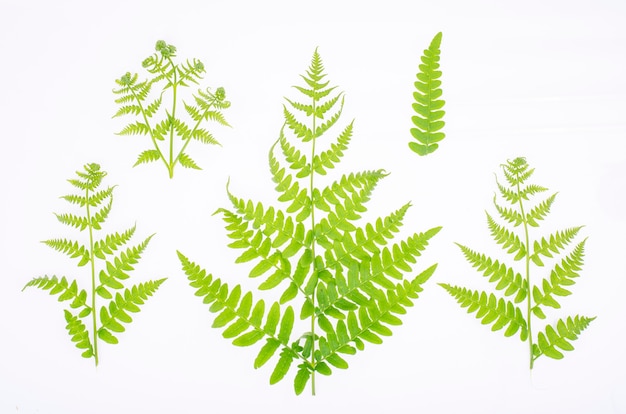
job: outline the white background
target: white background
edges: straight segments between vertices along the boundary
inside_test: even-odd
[[[622,1],[460,1],[418,2],[262,1],[91,2],[3,1],[0,5],[0,104],[2,144],[0,221],[0,413],[150,413],[287,412],[564,413],[626,413],[626,319],[625,222],[626,132],[626,3]],[[401,236],[443,225],[419,264],[424,268],[437,261],[440,266],[402,325],[380,346],[368,345],[365,351],[349,358],[350,368],[318,379],[318,397],[292,395],[292,373],[280,384],[268,386],[271,364],[257,371],[251,366],[258,349],[235,348],[211,326],[212,316],[187,284],[175,254],[178,249],[220,277],[254,290],[257,282],[246,278],[249,267],[236,264],[216,208],[229,205],[224,186],[229,176],[235,194],[272,204],[274,195],[265,157],[282,124],[282,102],[309,64],[314,47],[319,47],[330,80],[347,94],[343,122],[355,118],[356,133],[344,161],[335,173],[382,167],[391,173],[375,190],[366,218],[374,219],[412,201]],[[563,309],[549,313],[549,319],[578,314],[598,317],[573,345],[577,348],[560,361],[540,358],[529,375],[526,343],[491,332],[458,306],[436,282],[485,287],[483,279],[465,262],[454,241],[497,256],[500,250],[489,238],[483,210],[490,210],[499,164],[522,155],[537,169],[533,181],[560,192],[544,231],[584,224],[583,234],[588,237],[585,265],[572,296],[562,299]],[[73,190],[66,181],[87,162],[99,162],[108,173],[105,184],[118,185],[107,231],[120,231],[137,223],[136,242],[157,232],[133,276],[137,281],[169,277],[114,346],[101,345],[101,366],[81,358],[66,334],[61,304],[41,290],[19,291],[33,277],[56,274],[80,279],[87,288],[85,268],[38,242],[49,238],[85,236],[58,223],[51,212],[67,212],[69,205],[57,197]],[[147,138],[114,136],[125,121],[111,118],[116,109],[111,91],[115,80],[127,71],[141,71],[141,60],[152,53],[157,38],[177,45],[179,58],[199,57],[207,67],[204,86],[224,86],[233,105],[225,114],[234,128],[211,127],[223,147],[190,146],[190,152],[204,171],[176,170],[175,180],[169,180],[161,163],[131,169],[138,153],[149,147]],[[413,83],[421,52],[439,30],[443,32],[442,61],[447,136],[436,153],[423,159],[408,149]]]

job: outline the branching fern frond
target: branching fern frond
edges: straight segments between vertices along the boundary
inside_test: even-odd
[[[457,243],[468,262],[492,282],[497,290],[504,290],[504,296],[515,295],[514,301],[510,302],[491,293],[464,288],[444,283],[439,283],[463,307],[468,309],[468,313],[475,313],[484,325],[491,325],[493,331],[508,327],[504,336],[511,336],[520,330],[520,339],[529,344],[530,370],[534,365],[534,361],[542,355],[556,359],[564,358],[560,350],[573,351],[571,343],[595,318],[580,316],[557,321],[556,329],[550,325],[545,325],[545,331],[533,336],[534,318],[546,319],[545,308],[561,309],[559,298],[571,295],[570,287],[581,270],[586,239],[578,243],[567,256],[556,262],[549,274],[538,283],[533,283],[530,270],[532,265],[540,269],[545,266],[542,258],[555,259],[577,237],[582,226],[568,228],[533,240],[529,231],[531,227],[539,227],[539,222],[545,219],[556,197],[556,192],[529,209],[525,202],[538,194],[548,191],[545,187],[526,183],[534,172],[523,158],[517,158],[501,166],[507,185],[502,184],[495,179],[502,199],[509,203],[510,207],[502,207],[494,196],[494,205],[503,220],[523,229],[519,234],[499,223],[487,212],[488,227],[496,243],[513,257],[515,264],[524,264],[521,271]],[[525,300],[525,308],[515,305]]]
[[[274,359],[274,366],[268,382],[275,384],[294,371],[294,391],[299,395],[310,382],[313,395],[316,374],[330,375],[333,368],[344,369],[349,366],[345,357],[364,349],[365,342],[380,344],[385,336],[389,336],[422,290],[422,286],[433,274],[436,264],[412,276],[417,259],[440,228],[436,227],[423,233],[416,233],[400,241],[393,241],[411,204],[407,204],[386,216],[365,224],[359,223],[367,211],[366,205],[377,185],[387,174],[383,169],[344,174],[326,186],[316,185],[316,176],[329,174],[345,156],[354,131],[354,120],[338,129],[344,105],[344,95],[328,82],[320,55],[316,49],[307,72],[302,76],[304,86],[296,86],[300,99],[287,99],[283,108],[284,124],[268,155],[269,167],[279,203],[283,203],[284,209],[237,197],[226,187],[232,208],[218,208],[231,241],[228,246],[241,251],[235,262],[247,267],[249,278],[261,278],[258,291],[273,290],[278,292],[278,300],[266,303],[263,299],[256,299],[238,284],[231,287],[221,279],[216,278],[179,252],[179,259],[191,285],[216,316],[212,326],[225,330],[222,335],[240,347],[263,343],[253,363],[256,369]]]
[[[136,119],[122,128],[117,135],[142,135],[151,137],[153,148],[143,151],[138,157],[134,166],[161,160],[165,164],[170,178],[173,178],[174,168],[178,164],[185,168],[201,169],[186,151],[192,139],[206,144],[219,145],[219,143],[203,125],[209,122],[213,122],[230,127],[221,110],[228,108],[231,104],[226,100],[225,89],[220,87],[213,92],[210,88],[200,89],[192,97],[195,104],[181,99],[181,89],[200,83],[205,72],[204,64],[196,58],[175,64],[176,48],[161,40],[156,43],[155,48],[157,52],[143,61],[143,67],[153,76],[138,83],[138,75],[127,73],[115,81],[119,88],[112,90],[117,97],[115,101],[120,107],[113,117],[130,116]],[[151,91],[153,87],[160,88],[157,96],[152,98]],[[170,102],[169,108],[164,109],[164,99]],[[177,106],[185,109],[177,112]],[[159,141],[167,141],[162,147]],[[175,142],[179,143],[175,150]]]
[[[64,310],[67,330],[72,341],[85,358],[94,358],[95,364],[99,363],[98,339],[113,344],[118,343],[118,339],[113,332],[117,333],[125,331],[123,324],[133,322],[127,312],[138,312],[141,304],[156,291],[165,279],[141,283],[121,292],[112,293],[109,289],[120,290],[125,289],[123,281],[130,277],[129,273],[140,258],[152,236],[150,236],[138,245],[121,250],[130,240],[136,231],[135,225],[121,233],[110,233],[96,240],[95,233],[101,230],[112,207],[114,186],[99,190],[102,179],[107,175],[98,164],[87,164],[83,171],[77,171],[78,178],[67,180],[83,193],[63,196],[65,200],[84,209],[84,214],[78,215],[72,213],[56,214],[57,218],[63,223],[82,230],[87,230],[88,238],[86,243],[64,239],[52,239],[42,242],[48,246],[73,258],[79,259],[78,266],[90,267],[91,285],[89,290],[81,289],[76,280],[70,281],[66,277],[46,276],[34,278],[23,287],[34,287],[47,291],[61,302],[69,301],[69,309]],[[98,308],[98,298],[106,300],[108,304]]]

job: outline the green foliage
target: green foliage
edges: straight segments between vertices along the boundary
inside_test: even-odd
[[[445,114],[444,107],[445,101],[440,98],[442,94],[440,77],[443,73],[439,70],[440,48],[442,33],[440,32],[433,39],[428,49],[424,50],[419,67],[419,71],[416,76],[417,80],[414,84],[416,90],[413,95],[415,101],[412,105],[415,115],[411,118],[415,127],[410,130],[412,136],[416,141],[409,142],[409,148],[421,156],[427,155],[437,150],[439,142],[445,138],[445,133],[440,130],[446,125],[442,119]]]
[[[560,350],[569,351],[574,349],[570,342],[576,339],[594,318],[578,316],[558,320],[555,327],[549,324],[534,338],[532,333],[533,319],[546,319],[546,308],[560,308],[559,298],[570,295],[571,291],[565,288],[573,285],[582,267],[586,238],[579,242],[560,260],[558,259],[576,238],[582,226],[561,230],[531,241],[529,227],[538,227],[541,220],[545,219],[556,197],[556,193],[530,207],[531,196],[547,191],[547,188],[525,183],[534,173],[524,158],[516,158],[502,166],[507,185],[496,182],[501,197],[509,206],[504,206],[494,196],[494,205],[501,219],[513,225],[512,230],[499,223],[486,212],[488,226],[492,237],[511,258],[514,263],[523,262],[522,272],[515,271],[515,265],[508,265],[457,243],[468,262],[486,277],[504,296],[512,299],[499,298],[492,293],[471,290],[443,283],[439,284],[469,313],[475,313],[482,324],[491,326],[492,332],[506,328],[504,335],[508,337],[519,333],[520,340],[529,342],[531,370],[536,359],[543,355],[556,359],[564,358]],[[542,269],[546,258],[554,260],[554,264],[547,276],[537,283],[532,283],[530,273],[531,265]],[[518,235],[514,229],[521,225],[523,230]],[[525,301],[525,309],[519,305]]]
[[[50,295],[57,297],[59,302],[69,302],[69,309],[64,310],[67,330],[72,340],[85,358],[94,358],[95,364],[99,362],[98,345],[98,338],[110,344],[118,343],[117,334],[125,331],[125,326],[133,321],[129,313],[138,313],[141,307],[166,279],[145,282],[126,288],[123,282],[130,277],[128,273],[133,270],[152,237],[150,236],[137,245],[123,249],[135,233],[135,226],[121,233],[114,233],[106,235],[99,240],[94,240],[95,232],[100,230],[111,208],[113,199],[113,187],[97,191],[106,173],[100,170],[99,164],[87,164],[84,171],[77,171],[78,179],[67,180],[81,192],[61,197],[70,203],[82,207],[85,215],[65,214],[56,214],[58,220],[69,226],[88,231],[88,244],[84,245],[78,241],[63,239],[53,239],[42,242],[58,251],[78,260],[78,267],[90,265],[91,286],[89,291],[79,288],[77,280],[70,281],[66,277],[46,276],[35,278],[26,284],[24,288],[33,287],[48,291]],[[104,301],[104,305],[96,302]]]
[[[137,119],[125,126],[117,135],[145,135],[151,138],[153,147],[142,152],[138,157],[135,166],[161,160],[168,169],[169,177],[173,179],[174,169],[178,163],[184,168],[201,169],[185,150],[193,139],[205,144],[220,145],[204,125],[210,121],[229,126],[221,111],[229,107],[230,103],[225,98],[225,90],[221,87],[212,92],[210,88],[198,89],[197,93],[192,95],[192,102],[181,100],[181,88],[199,84],[205,71],[204,64],[196,59],[177,64],[173,59],[176,55],[176,48],[161,40],[156,43],[156,53],[145,59],[142,64],[151,76],[147,80],[139,81],[139,75],[128,72],[115,82],[120,87],[112,92],[117,95],[115,102],[120,106],[114,117],[130,115]],[[170,100],[169,108],[165,108],[164,97],[167,103],[168,96]],[[179,142],[179,148],[175,150],[175,142]],[[151,94],[154,89],[158,95]]]
[[[219,209],[231,242],[228,247],[241,251],[235,263],[248,263],[249,277],[260,280],[258,290],[273,290],[279,300],[267,302],[255,298],[238,284],[230,284],[213,276],[179,252],[179,258],[191,285],[216,316],[212,327],[223,329],[223,336],[238,346],[250,346],[262,343],[254,361],[254,368],[260,368],[274,359],[270,383],[275,384],[295,370],[294,391],[299,395],[309,382],[314,395],[316,374],[329,375],[335,369],[348,369],[347,357],[365,349],[365,343],[379,344],[402,322],[400,318],[413,304],[424,284],[434,272],[436,264],[415,275],[414,265],[431,238],[439,231],[439,226],[393,243],[410,203],[384,217],[365,223],[359,221],[367,210],[365,206],[378,182],[387,175],[381,170],[345,174],[328,185],[318,185],[317,180],[329,174],[343,158],[353,133],[353,121],[340,128],[338,124],[343,108],[343,95],[329,85],[320,56],[316,49],[309,68],[302,77],[304,86],[294,86],[300,93],[300,101],[287,99],[283,109],[285,123],[269,153],[269,167],[280,202],[287,206],[284,210],[236,197],[226,188],[233,207]],[[329,138],[332,130],[336,139]]]

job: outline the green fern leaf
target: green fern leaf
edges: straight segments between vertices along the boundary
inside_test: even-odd
[[[399,242],[391,242],[399,231],[410,203],[406,204],[391,214],[361,226],[357,224],[367,211],[366,205],[378,183],[387,173],[381,169],[347,174],[328,185],[318,185],[316,178],[334,169],[346,153],[353,134],[353,121],[343,128],[337,137],[324,143],[325,148],[316,153],[316,140],[329,137],[329,130],[339,125],[344,103],[344,93],[332,93],[335,89],[326,78],[319,53],[315,51],[310,65],[302,79],[306,85],[294,87],[301,95],[300,99],[288,99],[283,108],[284,123],[268,154],[269,168],[279,202],[285,205],[283,209],[236,197],[226,188],[233,209],[220,208],[216,211],[223,219],[231,248],[241,251],[234,262],[246,264],[251,278],[262,278],[258,291],[274,290],[278,298],[268,309],[263,299],[254,299],[251,292],[245,293],[240,285],[230,286],[190,261],[179,252],[179,258],[190,285],[216,315],[212,327],[223,329],[222,335],[238,346],[252,346],[262,343],[254,361],[254,368],[262,367],[274,358],[269,384],[279,383],[295,367],[294,392],[300,395],[309,383],[314,394],[315,375],[331,375],[334,368],[345,369],[349,366],[343,355],[351,355],[364,348],[364,342],[381,343],[383,338],[392,334],[392,327],[402,324],[400,318],[412,304],[437,266],[431,266],[411,279],[405,278],[404,273],[413,272],[417,258],[440,228],[436,227],[424,233],[417,233]],[[292,331],[298,330],[293,303],[298,303],[300,324],[307,326],[292,340]],[[201,115],[198,109],[190,107],[187,111],[193,118]],[[308,141],[311,151],[306,153],[303,148]]]
[[[528,179],[535,173],[523,157],[519,157],[501,166],[507,185],[496,181],[501,197],[511,204],[510,208],[500,206],[494,196],[494,205],[503,220],[523,228],[523,235],[519,236],[505,226],[496,222],[492,216],[487,213],[488,226],[495,241],[505,250],[514,256],[513,260],[517,262],[524,260],[524,273],[518,273],[513,267],[457,243],[469,263],[496,285],[496,290],[503,290],[506,296],[515,294],[514,303],[525,301],[525,312],[514,304],[491,293],[476,291],[443,283],[439,284],[470,313],[476,312],[476,317],[482,320],[483,324],[492,325],[492,330],[498,330],[508,326],[505,335],[510,336],[520,330],[520,339],[529,343],[530,354],[529,358],[531,371],[536,359],[542,355],[557,359],[564,357],[560,350],[573,350],[568,340],[575,339],[593,318],[568,319],[567,323],[560,320],[556,329],[548,324],[545,333],[540,332],[535,339],[532,333],[533,318],[546,319],[545,308],[561,309],[559,298],[571,295],[569,288],[575,283],[573,279],[578,277],[582,266],[586,239],[576,245],[570,253],[555,264],[548,277],[544,277],[539,283],[532,283],[531,268],[543,269],[544,265],[541,257],[556,258],[577,236],[583,226],[568,228],[533,241],[528,227],[538,227],[540,221],[544,219],[556,197],[555,193],[529,210],[524,204],[534,196],[549,189],[535,184],[527,184]]]
[[[496,298],[495,295],[463,288],[442,283],[440,284],[450,295],[454,297],[463,308],[467,308],[468,313],[472,313],[476,312],[476,318],[481,319],[481,323],[487,325],[492,325],[492,331],[496,331],[508,326],[505,332],[505,336],[511,336],[520,331],[520,338],[523,342],[527,339],[528,335],[527,323],[520,309],[511,302]]]
[[[161,153],[157,150],[151,149],[143,151],[140,155],[139,155],[137,160],[133,166],[134,167],[139,165],[157,161],[162,157]]]
[[[113,91],[117,97],[115,101],[120,107],[114,116],[133,115],[137,120],[126,125],[118,134],[123,135],[145,135],[150,137],[154,148],[141,153],[133,166],[160,160],[166,165],[169,177],[173,178],[175,166],[179,164],[184,168],[201,169],[195,161],[188,155],[187,148],[192,139],[207,144],[220,144],[203,125],[208,122],[215,122],[225,126],[229,126],[221,110],[229,107],[224,88],[218,88],[212,93],[209,87],[191,95],[196,105],[188,104],[183,98],[183,89],[200,82],[205,71],[204,63],[197,59],[190,59],[180,63],[174,63],[176,47],[161,40],[155,45],[156,53],[145,59],[142,65],[151,76],[143,82],[137,82],[138,76],[127,73],[115,82],[121,87]],[[187,123],[188,118],[180,118],[176,110],[181,104],[193,123]],[[159,89],[155,98],[151,92],[153,87]]]
[[[441,130],[446,123],[442,120],[445,113],[442,109],[446,102],[440,99],[442,94],[440,77],[442,73],[439,69],[440,49],[442,34],[438,33],[433,39],[428,49],[425,49],[419,67],[419,71],[416,76],[417,80],[414,84],[416,90],[413,94],[415,102],[412,106],[416,114],[411,118],[415,127],[410,130],[413,137],[417,142],[409,141],[409,146],[413,151],[422,156],[430,154],[438,148],[438,142],[444,139],[445,135]]]
[[[539,356],[544,355],[554,359],[562,359],[564,356],[561,350],[566,351],[571,351],[575,349],[570,342],[577,339],[581,332],[588,327],[595,317],[590,318],[578,315],[573,318],[569,316],[566,321],[560,318],[556,325],[556,329],[550,325],[546,326],[545,332],[539,332],[537,342],[533,348],[533,356],[536,360]]]
[[[193,159],[186,154],[181,152],[178,159],[182,167],[193,169],[201,169]]]
[[[64,310],[65,318],[67,323],[66,328],[67,329],[72,341],[79,350],[84,350],[81,357],[88,358],[95,356],[93,347],[89,337],[89,334],[83,322],[69,311]]]
[[[57,295],[60,302],[69,301],[70,308],[76,310],[78,314],[65,310],[66,327],[72,340],[85,358],[94,358],[95,364],[99,363],[98,340],[113,344],[119,343],[115,333],[124,331],[124,325],[133,322],[127,312],[137,312],[140,304],[151,295],[165,279],[138,284],[130,289],[126,289],[122,281],[129,277],[128,273],[138,261],[152,236],[148,238],[138,245],[127,249],[106,261],[107,256],[114,255],[135,234],[135,226],[121,233],[112,233],[100,238],[97,233],[111,211],[115,186],[99,189],[106,172],[101,171],[99,164],[87,164],[83,171],[76,171],[77,178],[68,180],[73,186],[81,190],[84,194],[63,196],[67,201],[84,209],[84,215],[77,215],[70,213],[56,215],[60,222],[82,230],[89,229],[88,245],[65,239],[49,239],[43,243],[74,258],[79,258],[79,267],[89,263],[91,286],[90,290],[80,289],[76,280],[71,281],[64,277],[60,278],[47,276],[36,278],[27,283],[24,288],[32,286],[48,291],[52,295]],[[98,300],[109,300],[108,305],[98,306]],[[111,291],[124,289],[123,294]],[[98,274],[99,284],[95,283]]]
[[[90,259],[90,255],[89,251],[85,246],[81,245],[76,241],[71,241],[64,239],[54,239],[50,240],[43,241],[43,243],[52,248],[58,251],[62,252],[66,254],[72,258],[80,258],[78,266],[82,266],[88,263]]]

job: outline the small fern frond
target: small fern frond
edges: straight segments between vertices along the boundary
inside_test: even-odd
[[[88,263],[90,259],[90,254],[88,248],[80,244],[76,241],[72,241],[65,239],[52,239],[41,242],[56,250],[66,254],[72,258],[78,258],[79,260],[78,266],[82,266]]]
[[[445,114],[444,107],[445,101],[440,98],[442,94],[440,77],[443,73],[439,70],[440,48],[442,34],[440,31],[432,40],[428,49],[425,49],[419,67],[419,71],[416,76],[417,80],[414,84],[416,90],[413,94],[415,102],[412,107],[416,114],[411,118],[415,127],[410,130],[413,137],[417,142],[409,141],[409,146],[413,151],[422,156],[430,154],[438,148],[438,143],[445,138],[445,134],[440,130],[446,125],[442,119]]]
[[[530,259],[539,266],[543,265],[538,255],[542,255],[546,257],[552,258],[554,254],[559,254],[563,248],[567,246],[575,237],[583,226],[578,226],[580,227],[569,228],[562,231],[558,231],[550,235],[548,240],[542,236],[541,240],[536,240],[533,245],[533,252]]]
[[[65,309],[64,313],[66,322],[67,322],[66,328],[71,338],[71,340],[79,350],[83,350],[82,357],[86,358],[90,358],[94,356],[94,349],[89,337],[89,333],[83,322],[69,311]]]
[[[352,135],[353,123],[352,121],[342,132],[337,139],[337,143],[332,143],[330,149],[327,150],[314,157],[312,166],[314,171],[322,175],[326,175],[326,168],[333,169],[336,163],[339,163],[344,154],[343,151],[346,151]]]
[[[71,300],[70,307],[73,309],[83,308],[80,317],[83,317],[90,313],[91,309],[87,302],[87,293],[85,290],[79,289],[76,281],[69,282],[64,276],[60,280],[55,276],[50,277],[46,276],[43,277],[35,278],[26,284],[22,290],[32,286],[49,291],[49,294],[53,296],[58,296],[58,301],[61,302]]]
[[[528,335],[527,323],[520,309],[512,303],[501,298],[497,299],[495,295],[450,285],[443,283],[438,284],[443,287],[447,292],[457,300],[461,307],[466,308],[468,313],[472,313],[476,312],[476,318],[481,319],[481,323],[485,325],[492,325],[491,330],[496,331],[501,329],[508,325],[504,335],[509,337],[520,331],[520,338],[523,342],[527,339]]]
[[[302,142],[309,142],[314,137],[314,133],[309,127],[302,123],[298,121],[294,114],[289,111],[286,106],[284,106],[283,115],[284,113],[285,123],[288,127],[297,137],[302,139]]]
[[[158,150],[154,149],[149,149],[144,151],[138,156],[137,160],[133,166],[134,167],[143,164],[158,161],[162,156],[162,155]]]
[[[60,222],[64,224],[78,229],[82,231],[86,229],[90,223],[87,217],[79,216],[72,214],[68,213],[62,214],[55,214],[55,215]]]
[[[554,359],[562,359],[564,356],[561,351],[571,351],[575,349],[570,342],[577,339],[581,332],[586,329],[596,317],[586,317],[577,315],[573,319],[570,315],[565,321],[560,318],[556,325],[556,329],[550,325],[546,326],[545,334],[539,331],[537,342],[533,347],[533,358],[536,359],[543,355],[547,356]]]
[[[109,301],[109,306],[101,306],[99,316],[101,325],[97,332],[98,337],[109,344],[117,344],[119,341],[113,332],[118,333],[124,332],[125,328],[122,324],[132,323],[132,319],[128,312],[137,313],[142,309],[139,306],[144,304],[157,290],[166,279],[164,278],[153,281],[149,281],[138,284],[129,289],[125,289],[123,294],[117,293],[114,300]]]
[[[520,260],[526,256],[526,246],[515,233],[510,231],[503,226],[499,225],[487,212],[487,216],[488,226],[492,236],[496,242],[502,246],[502,248],[510,254],[514,254],[514,260]]]
[[[554,194],[536,206],[528,212],[526,216],[526,220],[528,224],[534,227],[538,227],[540,225],[536,222],[542,220],[546,217],[550,210],[550,208],[556,197],[556,194]]]
[[[111,255],[120,247],[126,244],[134,234],[136,227],[135,225],[122,233],[115,233],[106,235],[104,239],[96,241],[94,244],[94,256],[100,259],[106,260],[106,255]]]
[[[558,193],[553,194],[529,210],[525,205],[533,196],[549,190],[545,187],[526,183],[535,170],[528,165],[525,158],[518,157],[501,166],[506,183],[501,185],[496,176],[496,183],[503,199],[510,203],[511,208],[499,206],[495,195],[493,202],[500,216],[515,227],[520,226],[523,233],[519,236],[505,226],[497,223],[487,212],[487,224],[494,239],[504,250],[513,255],[516,262],[524,260],[523,273],[516,272],[514,268],[457,243],[467,260],[491,282],[496,284],[496,290],[504,290],[505,295],[515,295],[514,303],[526,302],[525,306],[518,308],[513,304],[486,292],[480,292],[444,284],[440,284],[464,307],[468,307],[468,312],[477,312],[477,317],[482,319],[483,324],[492,324],[495,320],[494,331],[508,324],[507,333],[513,333],[522,328],[520,339],[529,343],[529,363],[532,371],[535,359],[542,355],[558,359],[564,356],[556,347],[562,350],[573,350],[572,346],[565,338],[573,339],[592,319],[568,319],[567,323],[560,320],[556,328],[547,325],[545,333],[540,332],[535,340],[531,327],[536,325],[531,321],[535,318],[546,320],[546,308],[561,309],[559,298],[571,295],[570,286],[574,285],[582,266],[586,239],[576,245],[569,254],[559,261],[557,257],[578,235],[583,226],[567,228],[534,240],[530,236],[529,227],[539,227],[539,222],[547,216]],[[535,283],[531,278],[531,269],[544,270],[543,256],[556,261],[548,276]]]
[[[185,168],[195,169],[198,170],[202,169],[202,168],[198,166],[196,162],[188,155],[182,152],[179,155],[178,159],[181,166]]]

